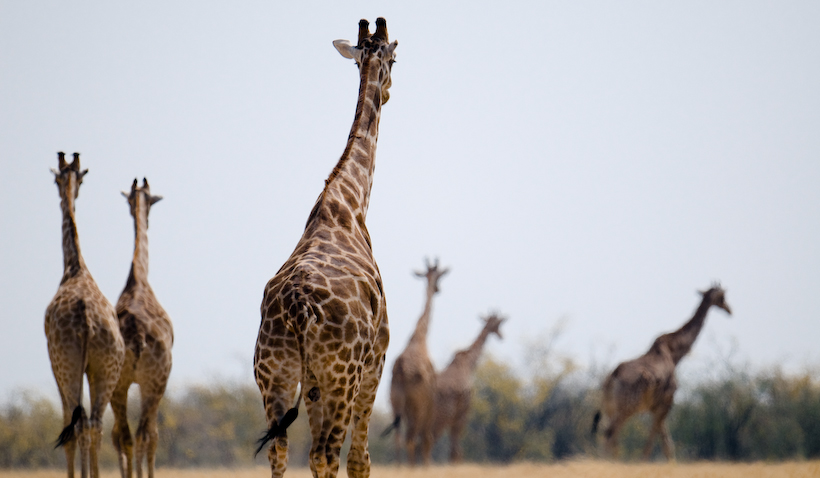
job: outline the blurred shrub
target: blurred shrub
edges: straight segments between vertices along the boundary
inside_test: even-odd
[[[516,461],[546,462],[581,455],[597,455],[599,448],[590,435],[592,417],[599,406],[599,377],[580,374],[570,359],[554,359],[547,349],[533,351],[529,359],[530,368],[519,374],[509,365],[487,356],[476,372],[472,412],[462,440],[465,461],[506,463]],[[722,376],[681,388],[668,423],[680,460],[771,460],[820,458],[820,382],[815,374],[788,375],[777,368],[753,374],[732,370]],[[260,395],[254,384],[191,385],[179,393],[168,393],[161,403],[157,465],[172,467],[239,467],[268,463],[264,451],[253,461],[256,440],[265,432],[266,424]],[[0,408],[0,468],[60,468],[65,466],[64,452],[52,448],[63,424],[60,406],[33,392],[16,392]],[[389,412],[376,409],[371,419],[370,452],[373,463],[390,463],[394,458],[394,437],[381,438],[380,434],[392,421]],[[310,438],[304,406],[298,419],[288,430],[290,445],[290,466],[307,466]],[[644,416],[628,421],[621,434],[622,456],[628,459],[640,457],[650,423]],[[110,438],[112,423],[110,411],[105,417],[101,465],[111,469],[117,464]],[[137,387],[129,404],[129,419],[132,431],[136,429],[139,408]],[[433,457],[440,462],[447,460],[447,437],[437,442]]]

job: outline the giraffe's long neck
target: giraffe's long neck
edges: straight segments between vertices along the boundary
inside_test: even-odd
[[[409,341],[411,344],[422,345],[426,346],[426,340],[428,333],[429,323],[432,313],[432,305],[434,296],[436,292],[433,285],[428,285],[425,303],[423,311],[417,323],[414,331]]]
[[[479,335],[467,350],[463,357],[466,363],[465,364],[471,373],[476,367],[486,341],[490,333],[488,327],[484,327]]]
[[[141,194],[137,194],[135,200],[134,216],[135,238],[135,245],[131,268],[128,280],[128,285],[132,285],[138,283],[147,283],[149,258],[148,247],[148,222],[147,218],[148,212],[147,206],[144,198]]]
[[[698,307],[693,317],[678,330],[669,334],[669,343],[673,361],[677,364],[690,350],[702,329],[708,311],[711,305],[711,301],[708,295],[704,295],[701,303]]]
[[[331,197],[346,205],[351,215],[351,219],[363,227],[368,208],[375,164],[375,157],[381,106],[382,82],[379,77],[378,60],[369,55],[364,59],[360,69],[360,86],[356,112],[344,152],[326,181],[326,186],[308,220],[308,227],[316,220],[328,219],[320,212],[324,206],[329,207],[331,216],[338,216],[332,205],[325,204]],[[340,223],[345,221],[335,217],[335,222]]]
[[[64,274],[61,283],[78,274],[86,267],[80,249],[79,241],[75,217],[75,207],[74,203],[75,197],[74,190],[77,186],[75,180],[71,178],[71,183],[61,196],[61,207],[63,219],[62,224],[62,243],[64,259]]]

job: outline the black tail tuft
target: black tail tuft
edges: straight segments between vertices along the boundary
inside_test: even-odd
[[[63,429],[58,438],[55,444],[55,449],[65,445],[67,443],[75,438],[75,426],[82,418],[85,412],[82,405],[78,405],[74,410],[72,414],[72,418],[70,424]]]
[[[261,450],[272,440],[278,436],[285,434],[286,430],[298,416],[298,404],[297,407],[292,408],[287,411],[279,423],[274,423],[264,436],[263,436],[257,441],[258,447],[254,454],[255,458]]]
[[[594,438],[597,432],[599,423],[601,418],[601,414],[600,409],[598,412],[597,410],[593,420],[591,431],[591,434],[593,438]]]
[[[381,433],[380,437],[385,437],[389,435],[394,430],[398,429],[400,422],[400,417],[401,416],[397,415],[391,425],[390,425]]]

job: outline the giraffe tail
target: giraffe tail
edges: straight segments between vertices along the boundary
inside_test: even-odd
[[[82,405],[78,405],[73,412],[70,424],[63,429],[55,443],[55,449],[63,446],[75,438],[75,427],[77,423],[81,421],[85,414],[84,409]]]
[[[601,417],[601,412],[599,409],[594,416],[591,431],[591,435],[593,438],[596,436],[599,424]]]
[[[82,405],[83,385],[83,378],[88,361],[88,344],[90,332],[90,327],[86,313],[86,306],[84,300],[77,300],[76,313],[84,318],[79,322],[84,325],[82,337],[82,361],[79,388],[77,392],[77,401],[78,405],[74,408],[70,423],[62,430],[55,443],[55,449],[60,447],[75,439],[75,432],[78,421],[81,427],[85,424],[86,413]]]
[[[272,440],[279,436],[285,435],[288,427],[294,422],[298,415],[298,410],[301,403],[302,394],[300,389],[295,406],[286,412],[279,422],[274,421],[273,425],[270,428],[257,442],[258,446],[254,454],[254,457]]]
[[[397,430],[400,424],[401,415],[396,415],[393,422],[381,433],[380,437],[385,437],[395,430]]]

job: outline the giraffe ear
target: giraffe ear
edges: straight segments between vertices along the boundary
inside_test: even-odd
[[[121,191],[122,196],[123,196],[127,199],[129,199],[131,194],[125,191]]]
[[[398,44],[397,40],[393,41],[388,47],[387,51],[390,56],[394,58],[395,58],[395,50]]]
[[[152,205],[159,201],[163,199],[163,197],[161,196],[150,196],[149,203],[149,205]]]
[[[356,60],[357,62],[360,61],[362,54],[362,49],[354,46],[347,40],[336,40],[332,42],[334,46],[341,55],[346,58]]]

